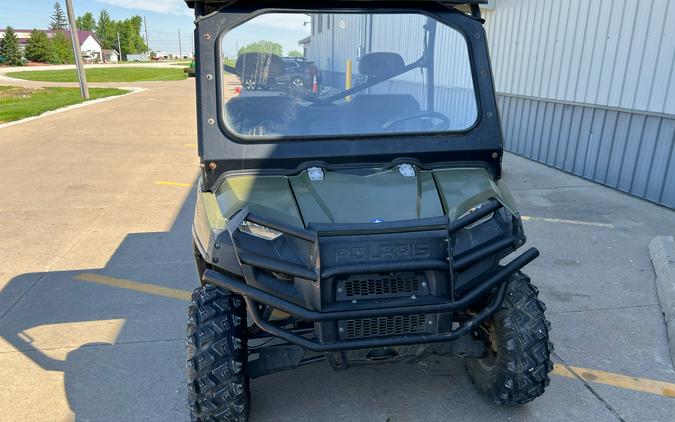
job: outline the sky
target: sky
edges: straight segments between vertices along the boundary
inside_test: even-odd
[[[188,8],[183,0],[72,0],[76,17],[90,11],[96,18],[102,9],[106,9],[113,19],[124,19],[135,15],[139,15],[146,18],[150,50],[179,53],[179,30],[182,52],[193,52],[192,41],[194,27],[192,10]],[[229,34],[223,47],[224,55],[235,56],[236,49],[251,42],[264,39],[273,40],[282,44],[285,52],[293,49],[300,50],[297,41],[308,34],[309,27],[302,24],[310,19],[306,16],[299,14],[290,16],[268,15],[249,23],[234,34]],[[16,29],[47,29],[55,0],[0,0],[0,28],[11,26]],[[62,7],[65,12],[65,0],[59,0]]]
[[[245,23],[226,34],[223,40],[223,55],[230,57],[236,57],[236,52],[238,48],[252,42],[264,40],[270,40],[278,43],[282,45],[285,55],[291,50],[303,51],[298,42],[299,40],[306,37],[310,34],[309,18],[307,15],[299,13],[289,14],[277,14],[268,14],[257,17]]]

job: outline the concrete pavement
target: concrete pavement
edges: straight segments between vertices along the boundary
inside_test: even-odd
[[[190,229],[198,162],[195,149],[194,80],[153,83],[147,91],[0,130],[0,318],[0,420],[52,421],[57,420],[187,420],[184,379],[184,339],[186,303],[179,299],[86,281],[85,272],[189,291],[197,284],[191,256]],[[434,421],[457,420],[616,421],[617,417],[607,406],[627,420],[670,421],[675,413],[675,399],[667,388],[675,382],[663,320],[658,304],[647,244],[656,234],[675,233],[674,212],[527,160],[507,154],[504,174],[521,208],[530,245],[539,247],[543,255],[527,268],[547,305],[557,352],[568,364],[669,383],[655,394],[638,391],[629,380],[589,384],[595,395],[576,379],[554,375],[548,393],[531,404],[515,409],[501,409],[483,401],[472,388],[460,361],[432,357],[414,365],[378,366],[335,373],[322,363],[252,381],[253,421]]]

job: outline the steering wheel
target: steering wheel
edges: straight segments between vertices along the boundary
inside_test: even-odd
[[[436,119],[441,120],[441,122],[433,126],[433,129],[439,129],[448,128],[450,125],[450,119],[445,115],[439,112],[433,111],[420,111],[393,118],[389,120],[382,125],[382,131],[390,131],[392,127],[400,123],[411,120]]]

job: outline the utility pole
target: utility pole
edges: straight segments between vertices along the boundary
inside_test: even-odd
[[[145,40],[148,51],[149,52],[150,50],[148,37],[147,26],[147,21],[145,15],[143,18],[144,24],[145,36]]]
[[[121,49],[120,36],[118,31],[117,36],[118,52],[119,56],[119,60],[121,63],[122,59],[122,53]]]
[[[179,56],[181,60],[182,58],[182,50],[181,37],[180,28],[178,28],[178,36],[179,52]]]
[[[66,6],[72,43],[80,87],[82,98],[86,100],[90,98],[85,72],[84,70],[80,44],[72,4],[72,0],[66,0]]]

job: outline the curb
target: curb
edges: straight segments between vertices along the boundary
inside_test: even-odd
[[[648,245],[650,255],[656,275],[657,292],[661,309],[665,319],[669,341],[671,358],[675,367],[675,239],[671,236],[656,236]]]

